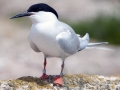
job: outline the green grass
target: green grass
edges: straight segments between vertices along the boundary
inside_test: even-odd
[[[108,17],[104,16],[100,16],[98,17],[93,20],[84,21],[72,24],[71,22],[70,24],[71,26],[76,32],[77,33],[81,35],[84,35],[85,33],[89,33],[90,37],[91,38],[96,39],[100,41],[107,41],[111,44],[113,44],[120,45],[120,19],[119,19],[115,17]]]

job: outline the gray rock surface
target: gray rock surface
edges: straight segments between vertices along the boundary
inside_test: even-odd
[[[111,77],[102,76],[94,75],[90,76],[90,75],[79,74],[77,74],[72,75],[64,75],[63,78],[63,82],[62,86],[53,84],[53,80],[54,76],[49,76],[49,78],[44,80],[41,80],[38,78],[30,76],[22,77],[16,79],[8,80],[1,80],[0,83],[0,90],[119,90],[120,88],[120,77],[111,76]]]

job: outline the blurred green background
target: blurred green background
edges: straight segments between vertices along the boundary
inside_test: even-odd
[[[40,3],[46,3],[53,7],[58,13],[59,15],[59,20],[68,24],[74,29],[77,34],[80,34],[81,37],[85,35],[87,33],[89,33],[90,38],[90,42],[102,42],[106,41],[110,43],[108,45],[100,46],[103,47],[109,48],[114,50],[114,52],[110,51],[95,49],[89,49],[91,50],[86,49],[80,52],[79,52],[72,56],[68,57],[66,61],[65,62],[65,66],[64,73],[67,74],[87,74],[108,75],[120,75],[120,21],[120,0],[71,0],[73,1],[67,0],[33,0],[29,1],[25,0],[1,0],[0,3],[0,79],[10,79],[19,77],[24,76],[35,76],[40,77],[42,73],[43,65],[43,54],[34,52],[30,47],[29,43],[28,42],[28,36],[32,23],[29,18],[23,17],[25,18],[13,19],[14,20],[8,19],[12,16],[19,13],[27,10],[29,6],[33,4]],[[52,73],[56,75],[60,73],[61,65],[61,60],[57,58],[48,58],[47,73],[52,75]]]
[[[76,23],[70,23],[70,24],[74,29],[76,32],[77,33],[81,34],[79,35],[84,35],[86,32],[89,33],[91,38],[94,39],[98,40],[99,41],[108,41],[110,45],[111,44],[116,45],[120,45],[120,18],[119,18],[112,16],[106,16],[102,15],[104,16],[99,16],[94,19],[90,20],[82,21],[80,21]]]

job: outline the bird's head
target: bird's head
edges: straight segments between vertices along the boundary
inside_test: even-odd
[[[48,5],[43,3],[38,3],[40,4],[35,4],[31,6],[30,6],[28,10],[19,14],[15,15],[9,19],[11,19],[18,18],[27,16],[34,22],[42,22],[50,20],[53,20],[58,18],[58,14],[57,13],[53,8]]]

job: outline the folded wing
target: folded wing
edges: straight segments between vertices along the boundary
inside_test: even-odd
[[[56,36],[56,41],[57,45],[62,52],[63,52],[68,56],[73,54],[77,52],[79,47],[79,40],[76,34],[72,33],[71,32],[70,30],[66,30],[62,32]]]

